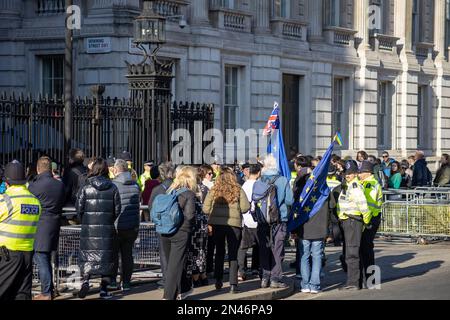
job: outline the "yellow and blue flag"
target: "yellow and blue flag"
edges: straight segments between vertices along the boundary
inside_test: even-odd
[[[303,189],[298,202],[294,203],[288,224],[288,232],[292,232],[311,218],[321,209],[329,197],[330,191],[326,181],[329,166],[334,147],[336,141],[339,145],[338,138],[342,144],[342,139],[340,138],[340,134],[337,133],[318,165],[311,174]]]
[[[282,134],[281,126],[279,116],[280,109],[278,103],[274,101],[274,107],[272,112],[268,120],[264,129],[264,135],[270,135],[270,139],[267,148],[267,153],[273,155],[277,161],[279,173],[290,181],[291,177],[291,173],[285,151]]]

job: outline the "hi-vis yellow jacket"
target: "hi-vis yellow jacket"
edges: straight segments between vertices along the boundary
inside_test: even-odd
[[[371,219],[371,213],[368,208],[367,201],[362,186],[357,177],[348,183],[344,183],[341,191],[337,205],[337,213],[340,220],[346,220],[352,217],[362,219],[365,224],[369,223]]]
[[[372,217],[376,217],[380,214],[382,205],[382,187],[373,175],[371,175],[366,179],[362,181],[363,189],[364,187],[364,192],[370,212]]]
[[[38,223],[41,212],[41,206],[39,200],[29,192],[25,185],[10,186],[4,194],[0,195],[0,246],[4,246],[8,249],[14,251],[33,251],[34,241]]]

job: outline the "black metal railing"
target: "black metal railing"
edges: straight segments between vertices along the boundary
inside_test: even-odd
[[[104,98],[87,97],[74,99],[72,108],[73,118],[72,147],[83,148],[87,157],[96,156],[115,156],[123,150],[129,151],[133,156],[136,170],[142,170],[142,164],[149,157],[144,150],[143,146],[150,143],[152,139],[144,130],[144,123],[148,114],[145,110],[145,103],[134,99]],[[56,162],[64,164],[66,159],[64,152],[64,101],[55,97],[39,97],[35,99],[28,97],[12,95],[0,94],[0,164],[4,165],[13,159],[17,159],[25,163],[30,163],[36,161],[38,157],[45,154],[53,158]],[[201,134],[214,126],[214,108],[212,104],[204,104],[189,102],[174,102],[171,106],[171,130],[182,128],[187,129],[194,138],[194,121],[201,121]]]

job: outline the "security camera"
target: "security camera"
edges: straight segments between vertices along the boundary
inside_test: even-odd
[[[186,27],[187,23],[185,19],[184,20],[184,16],[182,16],[179,21],[179,27],[183,29],[184,28]]]

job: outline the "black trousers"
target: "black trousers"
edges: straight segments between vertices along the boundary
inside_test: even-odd
[[[167,262],[164,287],[164,299],[175,300],[178,294],[183,292],[182,283],[181,284],[182,278],[186,278],[184,267],[186,262],[188,242],[190,241],[191,233],[182,230],[180,230],[172,236],[161,236],[162,246]]]
[[[380,224],[381,220],[381,212],[377,217],[373,217],[370,224],[371,228],[369,229],[365,228],[362,234],[360,251],[361,259],[361,278],[366,280],[371,275],[367,273],[367,268],[375,264],[374,245],[374,240]]]
[[[257,233],[257,228],[247,228],[242,230],[242,238],[244,237],[244,232],[247,233],[247,237],[253,239],[252,253],[251,270],[259,270],[259,241]],[[238,253],[238,265],[240,273],[245,273],[247,266],[247,252],[249,248],[247,245],[243,245],[244,239],[242,239],[241,244]]]
[[[134,265],[133,257],[133,253],[132,249],[137,238],[139,229],[135,227],[135,229],[122,230],[118,230],[117,249],[117,253],[115,256],[116,259],[115,264],[115,271],[112,277],[114,281],[117,276],[117,272],[119,265],[119,253],[121,257],[121,277],[122,283],[130,283],[133,271]]]
[[[162,243],[162,239],[161,235],[158,234],[159,240],[159,248],[160,262],[162,275],[162,279],[161,281],[163,285],[165,283],[167,266],[167,259],[164,252]]]
[[[214,261],[215,245],[214,238],[211,234],[211,236],[208,235],[207,243],[206,262],[206,272],[209,273],[214,272]]]
[[[334,240],[334,245],[337,246],[341,244],[342,238],[342,231],[338,217],[334,213],[332,210],[330,213],[330,228],[331,234]]]
[[[360,247],[362,235],[363,227],[363,222],[358,220],[352,219],[342,220],[342,227],[344,232],[345,242],[344,244],[345,248],[345,260],[347,267],[347,286],[355,286],[359,287],[360,283]]]
[[[238,266],[237,257],[241,239],[242,234],[241,228],[234,227],[230,226],[218,225],[213,225],[213,233],[214,241],[216,246],[215,265],[214,277],[218,281],[222,281],[223,277],[224,269],[225,245],[225,240],[228,247],[228,255],[230,267],[230,271],[229,275],[230,281],[230,285],[238,285]]]
[[[5,248],[8,255],[7,257],[0,255],[0,301],[25,300],[31,300],[32,280],[32,264],[33,252],[17,251],[11,251]]]

